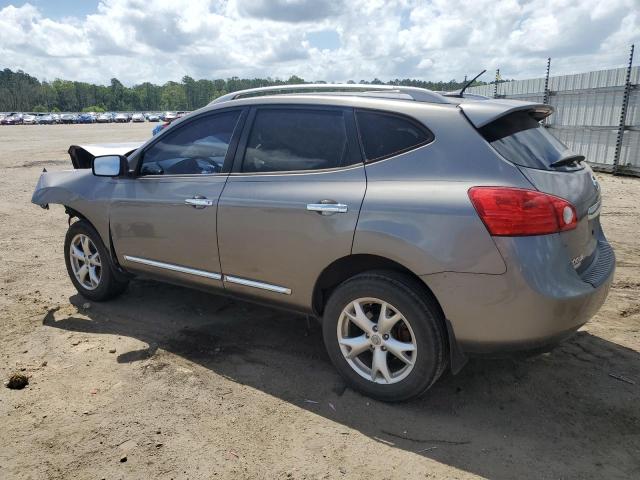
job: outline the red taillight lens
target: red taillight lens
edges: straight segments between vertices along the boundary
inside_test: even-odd
[[[537,191],[524,189],[504,187],[472,187],[468,192],[471,201],[490,234],[494,236],[522,236],[550,234],[573,229],[577,224],[577,214],[574,206],[564,199]]]

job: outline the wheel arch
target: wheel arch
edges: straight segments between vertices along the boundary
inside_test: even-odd
[[[378,270],[385,270],[400,273],[412,278],[425,294],[434,300],[441,312],[444,312],[437,299],[429,287],[418,276],[405,266],[395,261],[388,258],[373,254],[353,254],[339,258],[333,262],[323,270],[316,281],[313,291],[312,300],[313,313],[320,317],[322,316],[325,304],[332,291],[341,283],[355,275],[369,271]]]
[[[94,229],[95,229],[95,225],[93,225],[91,221],[83,214],[77,210],[67,205],[64,205],[65,211],[69,218],[69,224],[73,218],[76,218],[80,220],[84,220],[91,224]]]
[[[111,246],[110,231],[106,239],[104,233],[100,231],[97,224],[91,220],[91,218],[79,210],[75,208],[65,204],[64,204],[65,212],[68,216],[69,225],[71,225],[73,219],[75,218],[79,220],[87,222],[98,234],[106,247],[111,251]]]
[[[69,218],[69,225],[71,225],[72,219],[76,218],[79,220],[87,222],[96,232],[109,252],[110,256],[110,262],[115,275],[121,280],[125,281],[133,276],[123,268],[118,261],[117,256],[113,242],[111,232],[111,228],[110,221],[107,227],[107,233],[106,238],[89,218],[81,212],[67,205],[64,205],[65,211]]]

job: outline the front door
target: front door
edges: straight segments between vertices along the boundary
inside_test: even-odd
[[[234,163],[234,172],[230,175],[220,200],[218,214],[218,238],[225,289],[271,301],[277,301],[305,309],[310,305],[313,286],[323,269],[337,259],[350,254],[358,215],[365,192],[366,178],[355,134],[352,109],[288,106],[265,106],[253,109],[249,116]]]
[[[118,180],[110,211],[111,234],[118,259],[126,269],[184,282],[222,287],[218,252],[216,212],[219,198],[227,177],[225,163],[241,113],[240,109],[205,114],[170,128],[144,150],[135,177]]]

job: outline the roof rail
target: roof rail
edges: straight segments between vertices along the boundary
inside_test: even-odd
[[[387,85],[353,84],[296,84],[294,85],[283,85],[255,88],[237,91],[221,96],[209,103],[210,105],[238,99],[245,97],[258,96],[261,94],[272,94],[276,95],[281,94],[306,93],[323,93],[325,94],[333,92],[340,93],[365,93],[369,96],[376,92],[387,94],[390,93],[397,93],[407,95],[414,101],[431,103],[447,104],[451,102],[438,93],[423,88],[402,86]]]

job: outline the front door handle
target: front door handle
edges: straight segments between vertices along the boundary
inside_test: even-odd
[[[322,215],[331,215],[337,213],[346,213],[348,210],[348,205],[329,200],[324,200],[319,203],[315,203],[307,204],[307,211],[314,211],[319,213]]]
[[[194,197],[185,199],[185,204],[190,205],[197,209],[202,209],[213,205],[213,200],[212,200],[200,195],[195,195]]]

